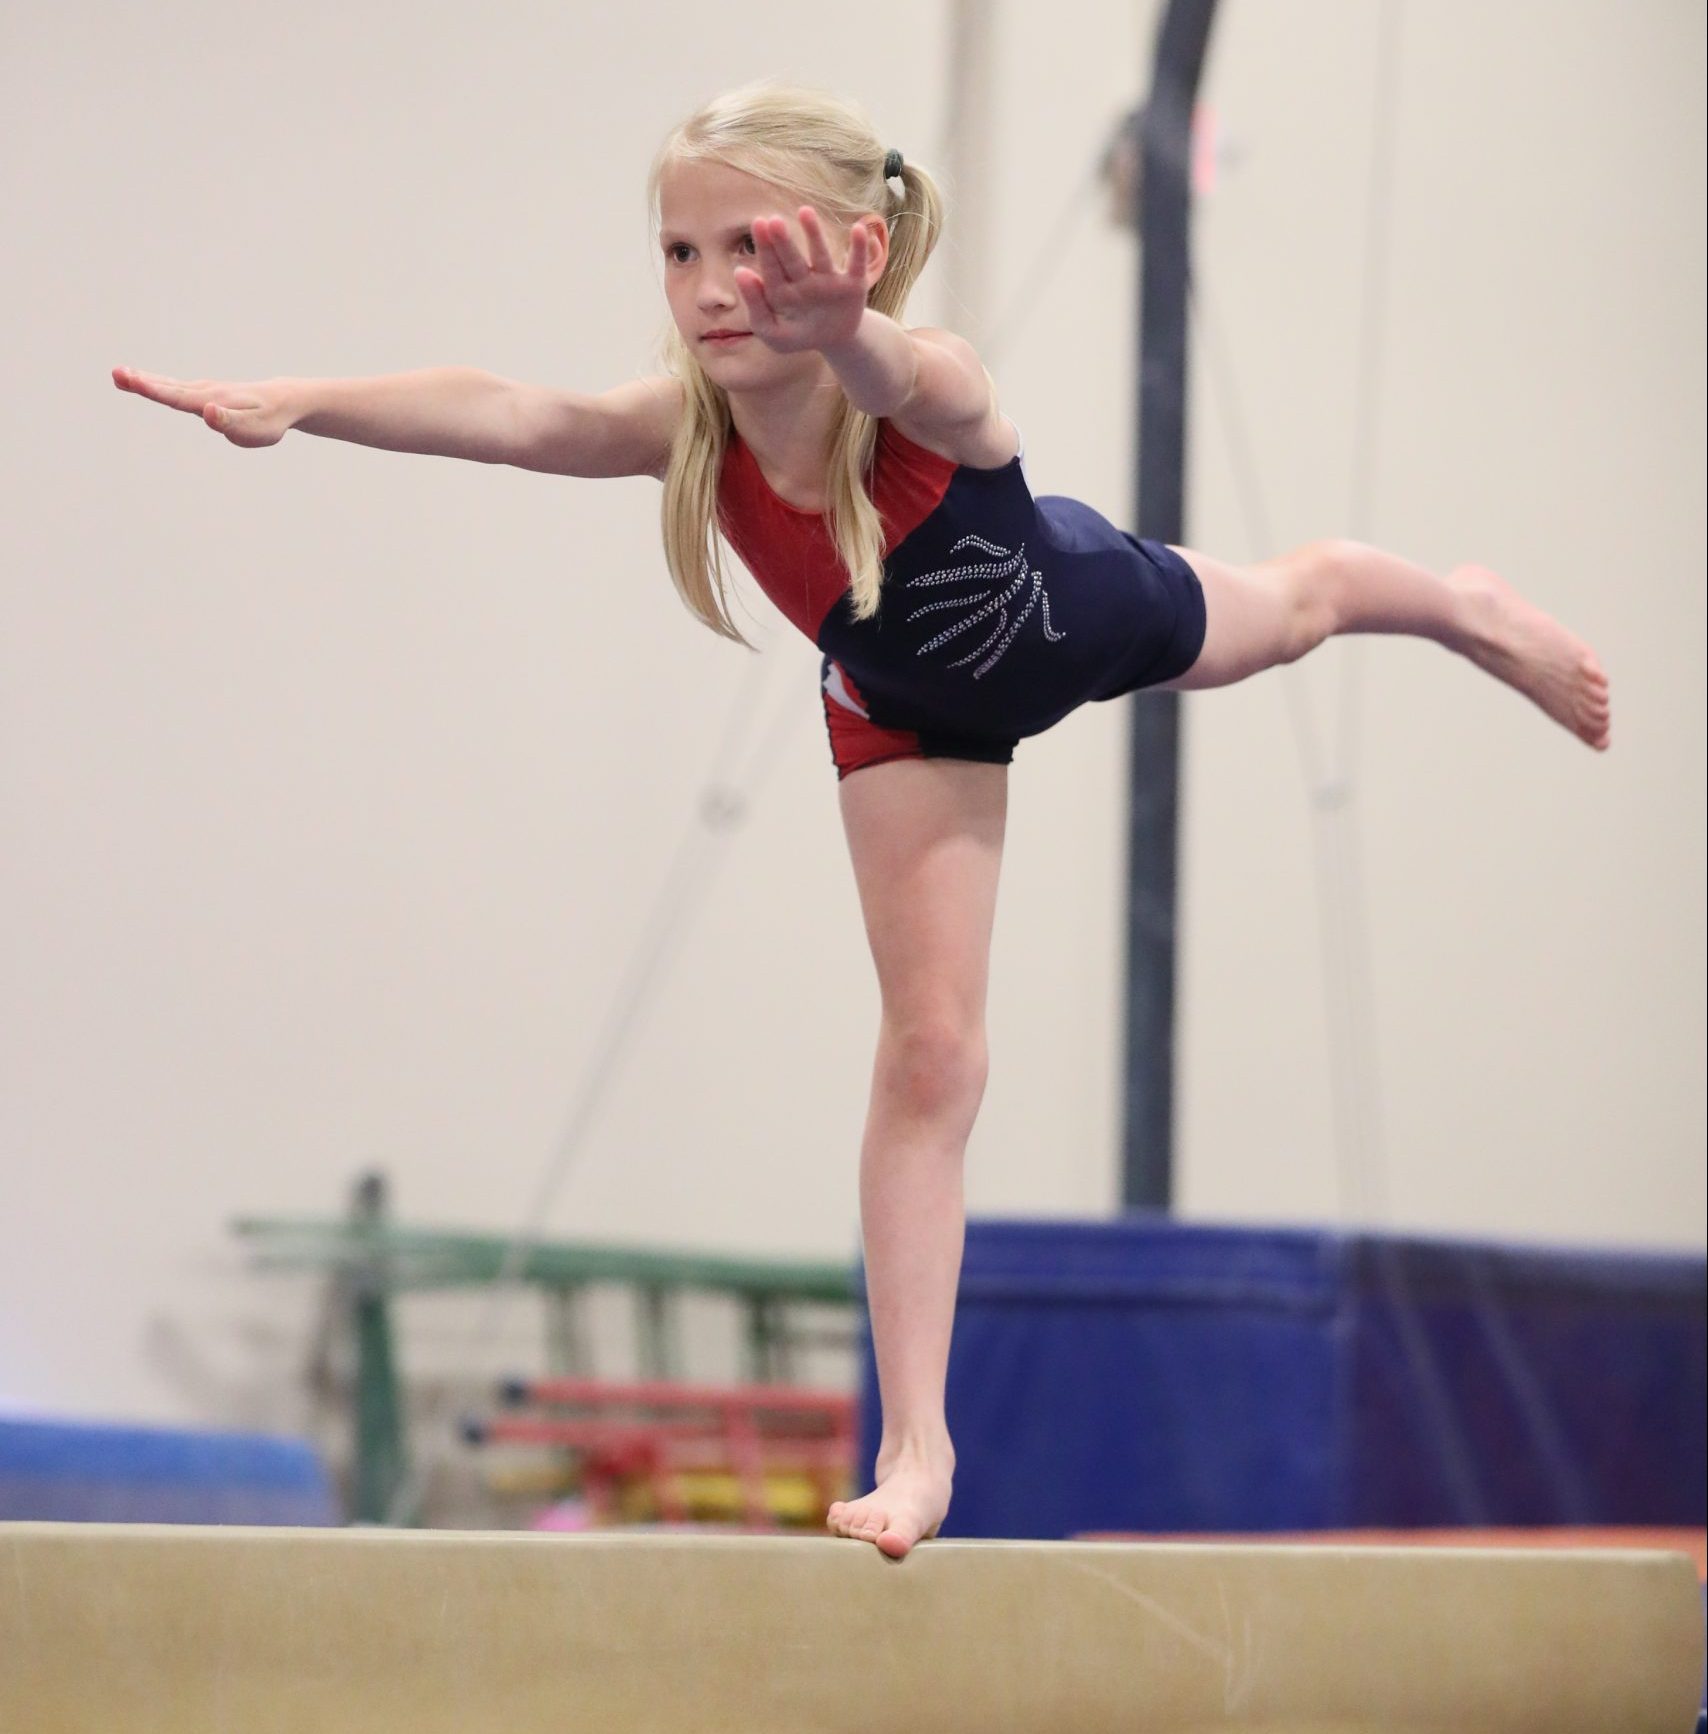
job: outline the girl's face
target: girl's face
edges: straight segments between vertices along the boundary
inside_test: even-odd
[[[758,249],[749,228],[756,216],[784,219],[797,246],[806,252],[806,238],[794,213],[798,202],[792,194],[744,172],[712,162],[674,162],[665,169],[659,182],[660,236],[665,288],[671,314],[685,344],[716,384],[731,390],[778,384],[819,373],[824,363],[816,352],[779,353],[751,334],[748,309],[734,277],[738,266],[759,272]],[[839,228],[826,218],[833,258],[845,265],[847,244]],[[713,334],[720,332],[747,334],[720,341]]]

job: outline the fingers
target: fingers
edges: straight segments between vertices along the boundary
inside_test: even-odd
[[[811,268],[796,247],[784,221],[779,218],[755,219],[753,231],[758,250],[758,262],[767,293],[774,293],[811,274]]]
[[[738,268],[735,273],[736,285],[744,300],[752,328],[762,339],[777,330],[777,318],[766,291],[766,280],[752,271]]]
[[[836,268],[830,252],[822,222],[816,210],[810,206],[802,206],[799,215],[800,221],[808,243],[808,257],[811,270],[815,272],[834,273]]]
[[[814,207],[804,204],[797,213],[807,244],[807,252],[803,255],[782,218],[756,219],[753,231],[766,284],[792,284],[812,275],[851,276],[863,274],[868,258],[869,243],[867,227],[860,222],[851,229],[849,260],[846,270],[839,270],[832,255],[824,221]]]
[[[113,368],[112,375],[115,383],[123,389],[139,392],[143,391],[153,376],[143,374],[135,369],[121,366]]]
[[[154,374],[131,368],[120,367],[113,370],[115,379],[127,384],[166,387],[178,387],[190,383],[207,383],[205,382],[183,382],[172,377]]]
[[[803,206],[800,213],[802,226],[808,237],[812,271],[827,275],[855,279],[863,278],[869,260],[872,242],[871,232],[865,222],[856,222],[849,231],[848,260],[845,268],[838,268],[830,251],[827,232],[822,219],[813,207]]]
[[[270,400],[263,389],[239,383],[201,380],[187,382],[123,367],[111,370],[116,385],[203,420],[205,424],[241,444],[271,443],[283,433],[269,413]]]
[[[117,368],[112,371],[115,382],[123,388],[178,409],[199,414],[207,400],[208,388],[212,383],[207,381],[183,382],[170,377],[151,374],[128,368]]]

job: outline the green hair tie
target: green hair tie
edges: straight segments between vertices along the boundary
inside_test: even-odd
[[[903,156],[899,150],[892,148],[887,152],[883,166],[883,176],[886,181],[900,176],[903,168]]]

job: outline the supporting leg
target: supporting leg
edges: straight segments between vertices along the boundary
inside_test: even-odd
[[[903,759],[858,770],[840,785],[845,826],[881,993],[882,1018],[861,1160],[860,1190],[867,1290],[883,1413],[877,1488],[865,1498],[832,1506],[828,1524],[837,1533],[874,1542],[897,1558],[934,1531],[948,1510],[954,1456],[944,1413],[946,1370],[964,1235],[963,1157],[987,1076],[984,1021],[989,951],[1006,807],[1006,767],[962,761]]]

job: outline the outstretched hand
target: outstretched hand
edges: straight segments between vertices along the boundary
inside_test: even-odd
[[[755,218],[751,227],[761,270],[736,269],[735,282],[744,299],[753,332],[772,349],[785,353],[832,347],[853,339],[867,304],[866,276],[873,253],[864,221],[851,229],[847,269],[839,268],[832,257],[823,221],[812,206],[802,206],[797,213],[809,247],[803,256],[782,217]]]
[[[282,381],[273,380],[251,383],[199,380],[186,382],[125,367],[113,367],[112,378],[117,387],[196,416],[236,445],[253,448],[276,444],[294,423],[294,414]]]

